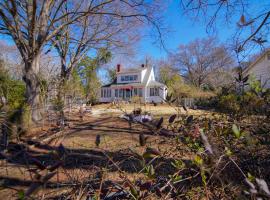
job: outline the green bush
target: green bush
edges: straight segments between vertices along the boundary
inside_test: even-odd
[[[220,110],[229,113],[236,115],[248,115],[257,114],[266,115],[268,116],[270,108],[269,98],[266,98],[265,93],[264,96],[257,95],[257,94],[251,91],[246,91],[248,92],[245,92],[241,95],[235,94],[235,93],[224,95],[219,96],[218,107]]]
[[[236,114],[239,113],[240,109],[240,101],[239,101],[240,99],[238,95],[233,94],[229,94],[227,95],[221,96],[219,99],[218,107],[223,111],[228,112],[232,114]]]

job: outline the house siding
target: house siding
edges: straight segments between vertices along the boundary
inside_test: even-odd
[[[270,60],[267,55],[262,56],[264,57],[262,58],[249,69],[247,73],[248,74],[255,77],[255,79],[260,81],[263,87],[268,88],[270,88]]]
[[[159,103],[164,102],[164,101],[166,97],[166,93],[165,90],[164,92],[165,88],[159,88],[158,96],[150,96],[150,89],[153,88],[155,87],[153,87],[149,86],[151,87],[146,87],[146,102],[155,102]]]
[[[121,71],[117,73],[117,76],[116,83],[109,84],[102,87],[100,93],[100,102],[110,102],[120,100],[124,100],[129,101],[133,98],[131,97],[136,95],[134,93],[134,88],[141,88],[142,90],[142,97],[141,95],[142,102],[162,102],[165,100],[167,92],[166,87],[165,85],[155,81],[155,77],[153,68],[151,67],[147,68],[147,67],[142,69],[129,71]],[[137,80],[133,81],[125,81],[121,80],[121,76],[134,76],[132,75],[136,75],[138,76]],[[150,88],[159,88],[159,90],[158,95],[154,96],[150,96]],[[115,97],[115,90],[117,89],[121,89],[124,91],[122,97]],[[110,90],[110,96],[106,95],[104,95],[104,89],[107,93],[107,90]]]

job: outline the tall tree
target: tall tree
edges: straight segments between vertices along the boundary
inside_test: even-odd
[[[93,58],[86,56],[82,59],[78,66],[79,73],[82,79],[83,84],[85,87],[85,92],[87,101],[94,103],[97,101],[99,90],[101,83],[97,75],[97,72],[100,67],[110,61],[112,56],[110,52],[106,49],[103,48],[98,51],[96,56]]]
[[[89,3],[84,2],[78,3],[71,1],[68,2],[64,0],[55,1],[51,0],[44,0],[40,1],[34,0],[29,1],[27,0],[18,1],[12,0],[3,0],[0,4],[0,33],[11,36],[17,47],[20,53],[24,63],[23,79],[26,84],[26,91],[27,103],[31,108],[32,121],[38,122],[41,118],[39,98],[40,92],[40,83],[38,77],[40,57],[44,45],[49,41],[66,26],[86,15],[91,11],[91,7]],[[64,13],[62,11],[64,7],[70,7],[70,12],[62,14]],[[62,18],[69,16],[69,20],[64,23],[60,24]]]
[[[233,60],[227,49],[223,46],[218,44],[215,39],[211,38],[207,38],[205,39],[198,39],[186,45],[181,45],[178,50],[178,52],[174,54],[174,60],[181,74],[191,83],[197,87],[201,87],[204,85],[211,85],[210,77],[218,75],[220,72],[228,70],[233,64]]]
[[[0,33],[11,36],[17,47],[24,63],[23,78],[26,85],[26,91],[27,103],[31,108],[31,117],[34,122],[38,122],[41,118],[41,114],[39,109],[40,83],[37,75],[40,68],[39,64],[41,55],[44,45],[48,43],[51,39],[57,35],[65,33],[67,26],[81,20],[82,18],[90,15],[107,16],[113,16],[123,20],[125,18],[130,19],[135,18],[140,19],[137,21],[150,22],[158,29],[153,13],[157,10],[153,9],[154,2],[144,1],[137,1],[129,0],[125,1],[111,0],[90,1],[84,0],[77,1],[73,0],[68,1],[64,0],[23,0],[19,1],[13,0],[2,0],[0,3]]]

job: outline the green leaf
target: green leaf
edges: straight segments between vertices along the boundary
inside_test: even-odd
[[[132,195],[134,198],[134,199],[138,199],[138,192],[134,186],[130,186],[130,191]]]
[[[225,153],[229,158],[232,154],[232,151],[226,147],[225,148]]]
[[[145,168],[145,173],[147,177],[151,179],[155,178],[155,170],[153,166],[154,165],[150,165]]]
[[[193,161],[196,165],[200,167],[201,166],[203,165],[203,159],[198,155],[196,155]]]
[[[179,175],[175,174],[177,175],[169,175],[169,178],[173,181],[171,182],[175,183],[179,181],[182,180],[183,177]]]
[[[233,132],[236,137],[236,138],[240,138],[241,137],[241,133],[239,128],[234,124],[233,123],[232,130]]]
[[[205,171],[203,170],[201,170],[201,176],[203,184],[206,185],[207,184],[206,179],[207,178],[205,174]]]
[[[255,177],[251,174],[248,172],[248,174],[246,175],[248,175],[247,179],[252,182],[256,181],[255,180]]]
[[[20,200],[24,200],[25,198],[25,194],[23,190],[19,190],[21,191],[18,191],[18,199]]]
[[[177,169],[179,169],[179,170],[184,168],[185,167],[185,163],[181,160],[176,160],[173,162],[171,162],[172,166],[173,166]]]

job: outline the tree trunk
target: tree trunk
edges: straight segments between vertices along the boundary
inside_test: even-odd
[[[41,121],[42,117],[41,113],[40,96],[40,82],[38,76],[39,68],[40,54],[36,55],[35,56],[35,57],[31,59],[30,58],[28,62],[25,62],[25,67],[23,79],[26,85],[26,101],[31,110],[29,114],[30,114],[31,123],[32,122],[36,124]]]
[[[59,83],[57,96],[57,100],[60,106],[59,109],[59,115],[60,113],[59,120],[61,129],[63,129],[65,125],[65,115],[64,111],[65,107],[65,100],[66,92],[65,90],[66,84],[69,78],[69,74],[70,75],[67,70],[65,59],[62,58],[61,61],[61,78]]]
[[[61,129],[63,129],[65,124],[65,116],[64,112],[65,100],[65,79],[63,78],[62,77],[59,83],[58,91],[57,96],[57,102],[59,105],[58,110],[60,115],[59,116],[59,122]]]

